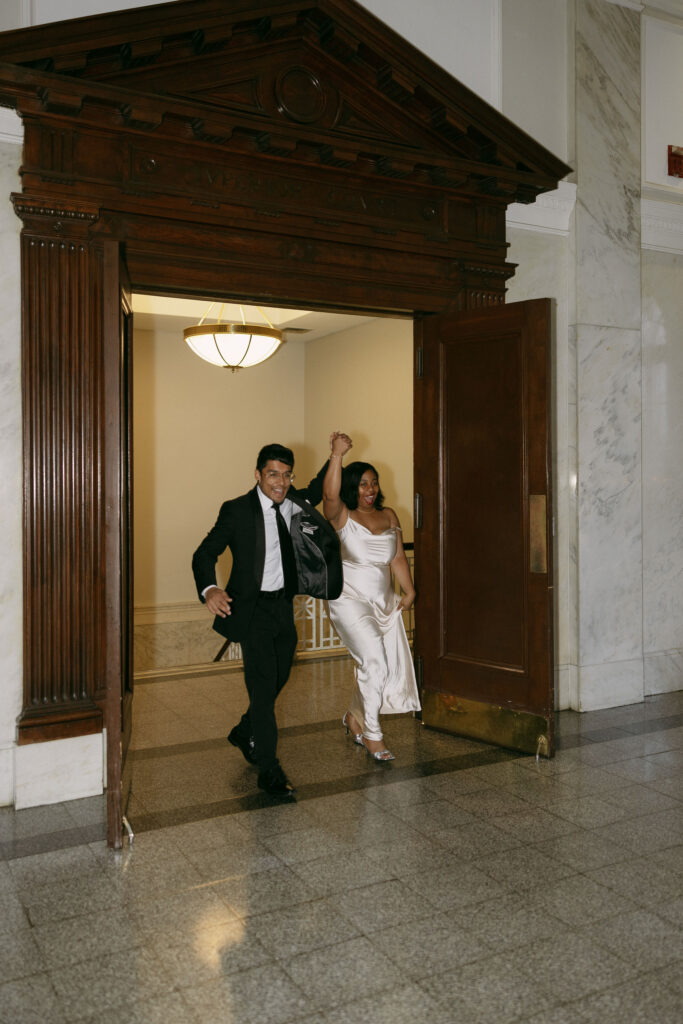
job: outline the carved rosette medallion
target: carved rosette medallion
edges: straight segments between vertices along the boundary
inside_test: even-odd
[[[312,124],[321,121],[328,110],[331,99],[329,91],[314,72],[303,66],[298,65],[284,69],[277,75],[274,85],[275,97],[278,110],[292,121],[302,124]]]

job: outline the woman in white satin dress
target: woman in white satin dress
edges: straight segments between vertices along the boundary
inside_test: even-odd
[[[385,746],[379,720],[380,713],[411,712],[420,708],[412,658],[401,613],[411,607],[415,599],[415,590],[402,542],[400,524],[393,509],[385,507],[375,468],[368,463],[354,462],[342,471],[342,459],[350,444],[345,435],[333,433],[331,437],[331,456],[323,487],[323,511],[340,537],[344,580],[343,591],[339,598],[328,602],[329,616],[336,631],[355,661],[356,686],[342,724],[376,761],[394,760],[394,756]],[[396,594],[392,581],[392,573],[402,588],[403,596]]]

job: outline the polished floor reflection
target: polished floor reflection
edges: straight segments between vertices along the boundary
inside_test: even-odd
[[[300,789],[298,803],[280,807],[256,791],[256,773],[224,739],[244,703],[239,674],[143,684],[136,693],[130,819],[136,833],[133,845],[117,855],[104,847],[101,798],[19,812],[0,810],[0,1022],[155,1024],[338,1024],[423,1022],[446,1024],[679,1022],[682,982],[683,693],[663,695],[640,705],[581,715],[568,712],[558,715],[559,751],[550,762],[431,732],[409,717],[386,719],[386,740],[398,759],[378,766],[344,736],[340,721],[351,666],[345,659],[297,666],[279,705],[282,764]]]

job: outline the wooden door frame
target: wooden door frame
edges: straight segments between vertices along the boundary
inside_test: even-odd
[[[106,529],[109,496],[102,482],[111,479],[116,454],[110,443],[112,344],[105,331],[106,249],[112,241],[122,246],[135,290],[278,302],[379,313],[410,312],[417,315],[502,304],[513,266],[506,262],[505,212],[508,203],[532,201],[569,173],[569,168],[352,0],[243,0],[227,7],[212,0],[185,0],[158,11],[150,7],[0,34],[0,103],[15,108],[25,124],[21,192],[11,198],[21,220],[24,473],[24,700],[17,727],[20,744],[100,733],[105,713],[112,722],[107,657],[113,631],[106,596],[116,591],[118,570]],[[208,63],[218,71],[217,86],[201,86]]]

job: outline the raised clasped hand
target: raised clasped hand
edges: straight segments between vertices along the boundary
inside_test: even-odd
[[[346,433],[335,431],[330,435],[330,442],[331,452],[334,454],[344,455],[351,449],[352,445],[351,439]]]

